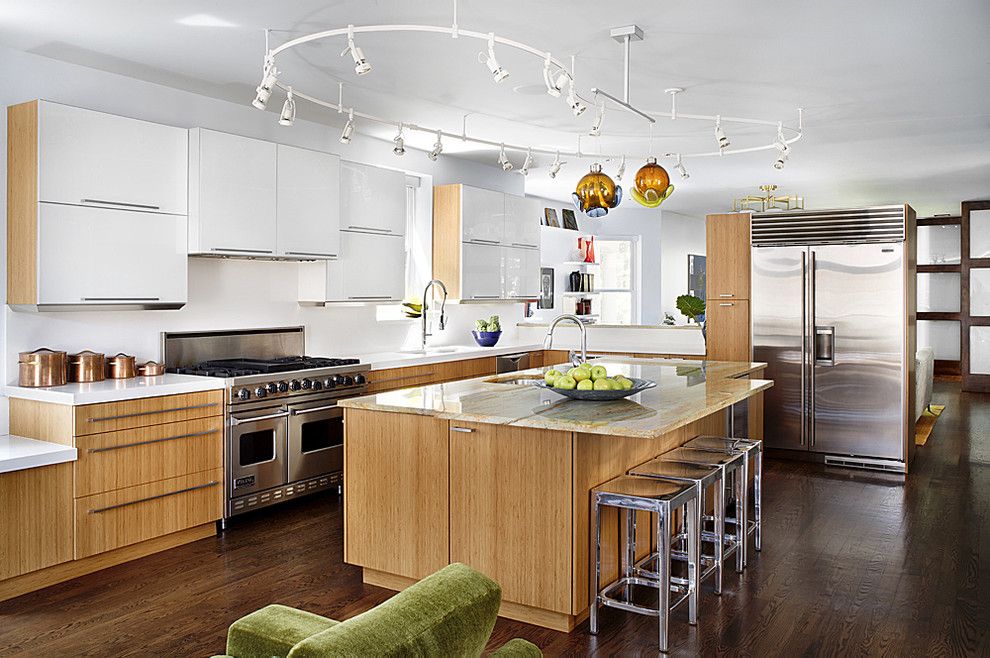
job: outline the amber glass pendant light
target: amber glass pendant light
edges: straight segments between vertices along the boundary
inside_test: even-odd
[[[669,174],[657,161],[655,157],[649,157],[646,164],[636,172],[634,185],[630,191],[632,198],[645,207],[652,208],[658,207],[674,190],[674,186],[670,182]]]
[[[608,211],[618,205],[622,197],[622,189],[608,175],[603,173],[601,164],[595,163],[591,165],[590,172],[581,178],[572,196],[574,204],[580,211],[593,218],[604,217]]]

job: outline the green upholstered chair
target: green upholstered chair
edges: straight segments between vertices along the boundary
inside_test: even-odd
[[[227,655],[236,658],[313,658],[331,656],[480,656],[492,633],[501,599],[501,590],[497,583],[465,565],[454,563],[416,583],[375,608],[343,622],[339,622],[311,613],[280,605],[269,605],[234,622],[228,630]],[[501,658],[525,658],[543,656],[534,644],[518,638],[505,644],[492,655]]]

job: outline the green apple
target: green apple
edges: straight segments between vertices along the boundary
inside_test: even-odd
[[[605,367],[600,365],[596,365],[591,368],[591,379],[596,381],[608,377],[607,371]]]
[[[614,379],[610,379],[611,390],[624,390],[624,386],[622,382]]]
[[[580,381],[590,379],[591,377],[590,369],[586,369],[582,367],[578,367],[572,368],[566,374],[571,377],[576,381]]]
[[[586,379],[577,383],[577,390],[593,390],[594,386],[594,382],[590,379]]]
[[[554,388],[565,390],[574,390],[578,384],[575,378],[569,375],[563,375],[555,380]]]
[[[634,384],[630,379],[624,377],[618,381],[624,390],[629,390],[633,388]]]
[[[556,379],[560,377],[561,373],[554,369],[552,369],[547,371],[544,375],[544,380],[549,386],[553,386]]]
[[[611,380],[607,378],[603,378],[598,380],[594,381],[594,390],[599,391],[605,391],[612,390],[611,385]]]

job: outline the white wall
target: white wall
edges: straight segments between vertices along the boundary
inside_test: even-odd
[[[33,313],[4,311],[4,382],[16,379],[17,352],[45,346],[73,351],[86,348],[107,352],[125,351],[142,359],[158,358],[160,331],[305,325],[309,353],[329,356],[396,349],[416,343],[420,326],[413,321],[375,322],[375,307],[302,308],[297,305],[297,266],[291,263],[194,259],[189,260],[189,303],[179,311],[148,311]],[[262,139],[338,153],[342,158],[432,175],[434,184],[457,182],[522,194],[522,176],[505,174],[495,167],[445,156],[432,163],[423,152],[409,149],[402,159],[391,154],[391,144],[356,134],[349,145],[338,144],[339,129],[298,119],[292,128],[278,126],[276,112],[260,112],[249,105],[250,98],[237,104],[0,47],[0,106],[40,98],[181,127],[205,127]],[[522,317],[522,304],[454,306],[447,330],[432,340],[438,343],[467,343],[474,319],[500,313],[509,327]],[[6,404],[0,410],[0,430],[6,431]],[[0,201],[6,218],[6,189],[1,186]],[[5,268],[0,268],[0,288],[5,296]],[[6,121],[0,123],[3,146],[6,151]],[[6,179],[6,158],[1,158],[0,171]],[[272,100],[276,111],[281,101]]]
[[[706,225],[704,217],[691,217],[677,213],[665,212],[661,226],[661,243],[663,247],[663,258],[661,264],[661,275],[660,300],[662,313],[669,313],[675,317],[678,324],[684,324],[687,320],[677,311],[675,303],[677,296],[688,293],[688,254],[706,255]]]

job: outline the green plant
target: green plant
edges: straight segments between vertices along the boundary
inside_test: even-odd
[[[496,332],[501,331],[500,320],[498,315],[492,315],[487,321],[483,319],[476,320],[475,324],[477,332]]]
[[[698,317],[705,315],[705,301],[693,295],[679,295],[676,300],[676,307],[682,314],[690,320],[697,321]]]

